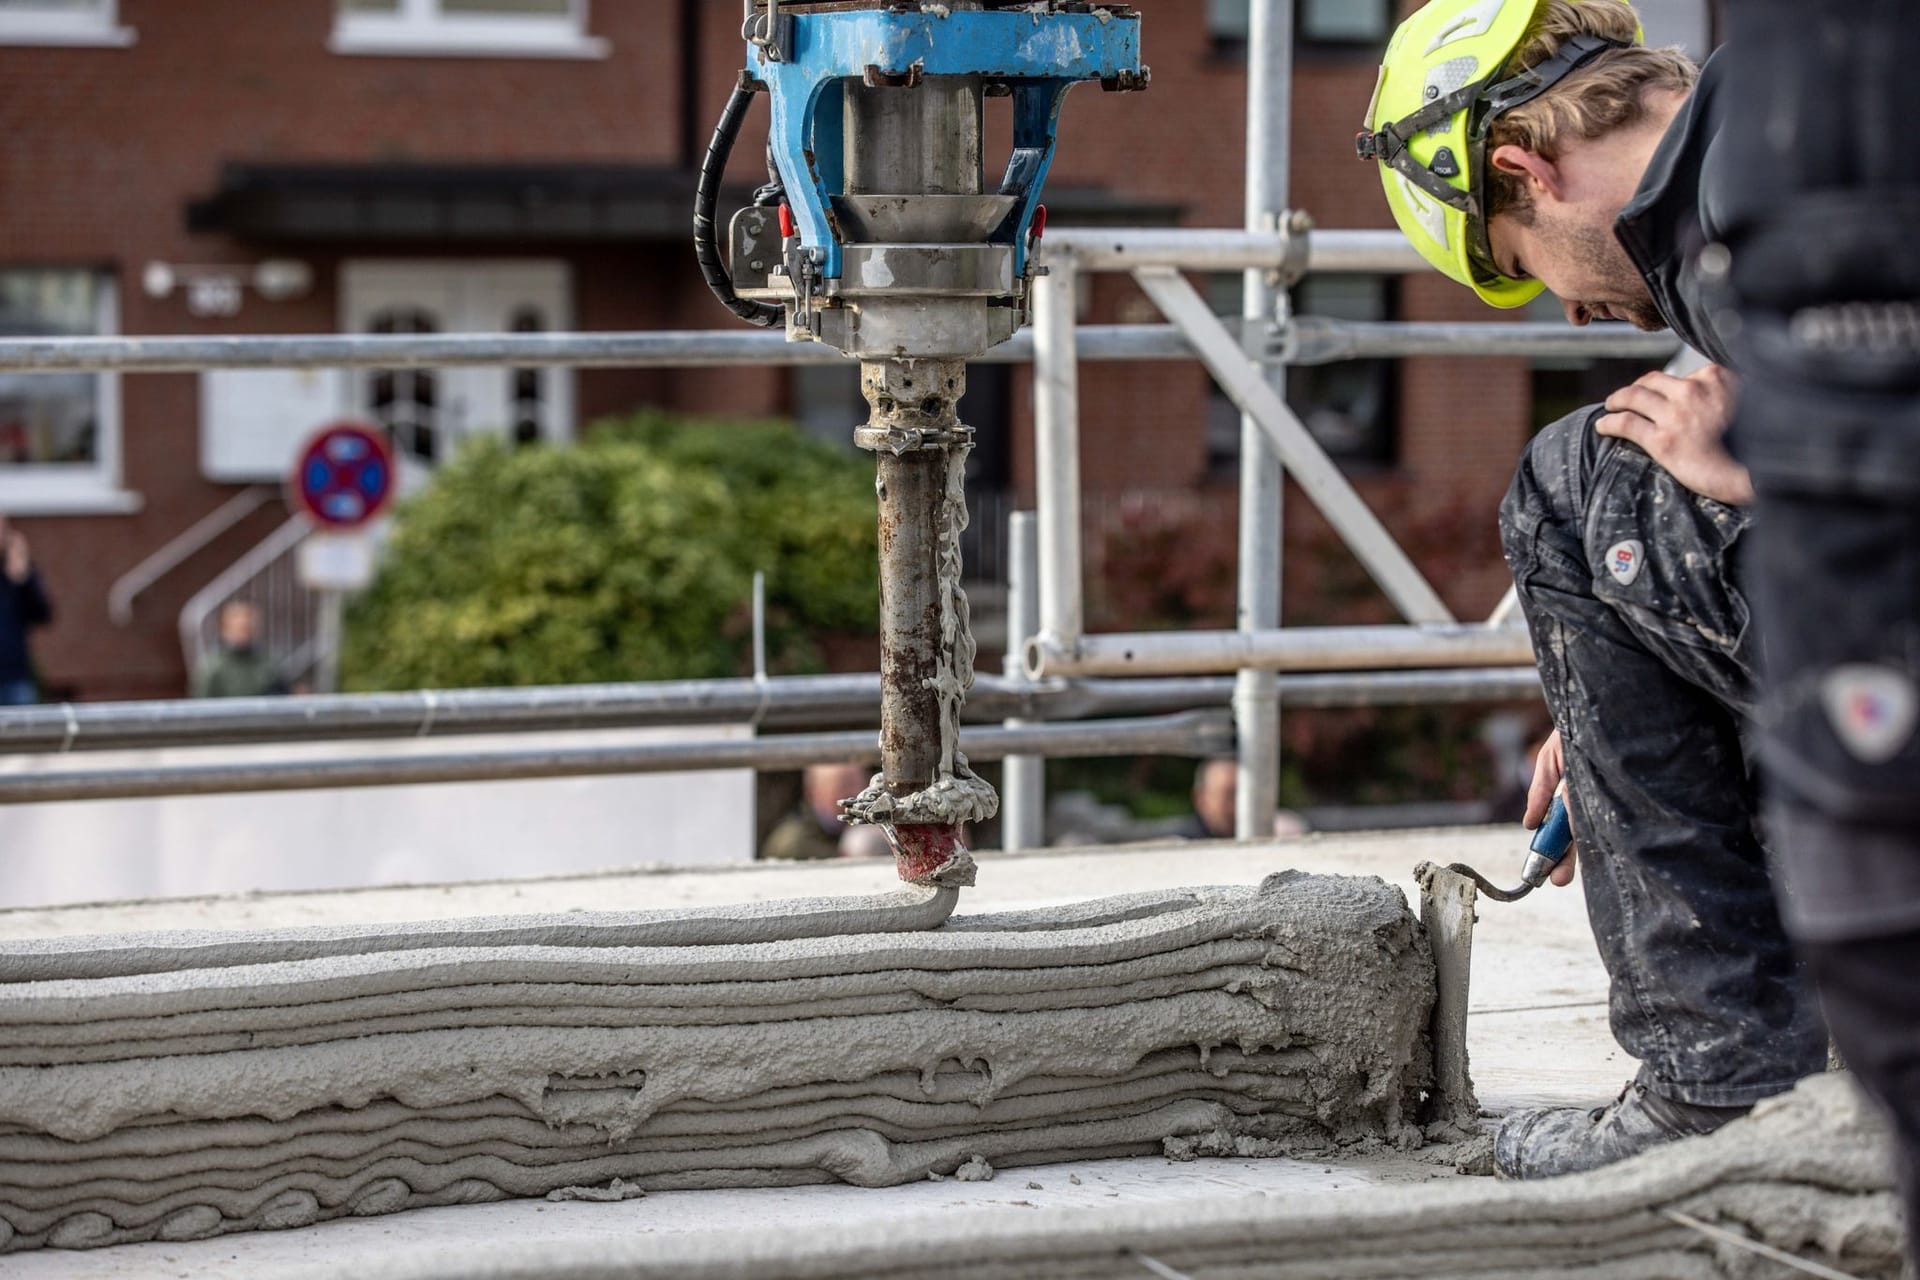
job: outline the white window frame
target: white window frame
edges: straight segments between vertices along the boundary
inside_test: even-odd
[[[97,515],[132,514],[145,505],[141,494],[123,488],[122,408],[120,375],[113,373],[96,373],[96,458],[91,463],[42,463],[0,468],[0,512],[9,515]],[[94,271],[98,292],[97,334],[107,337],[118,333],[118,281],[113,271]],[[10,269],[16,264],[0,264],[0,269]]]
[[[336,5],[335,22],[328,47],[335,54],[356,55],[477,57],[529,57],[599,59],[608,55],[609,41],[588,34],[588,0],[570,0],[567,14],[551,16],[482,16],[446,14],[440,0],[400,0],[396,14],[352,12]]]
[[[41,12],[0,9],[0,45],[66,46],[123,48],[135,44],[135,31],[117,23],[117,0],[94,0],[93,8],[87,10],[49,9]]]

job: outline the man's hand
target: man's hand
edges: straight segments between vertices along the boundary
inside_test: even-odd
[[[16,584],[24,584],[31,573],[31,561],[30,550],[24,536],[17,531],[11,531],[6,535],[4,569],[9,580]]]
[[[1522,825],[1529,830],[1538,828],[1545,818],[1553,796],[1564,776],[1564,754],[1560,732],[1556,728],[1537,752],[1534,776],[1529,789],[1527,806]],[[1575,875],[1577,848],[1572,844],[1550,874],[1550,883],[1563,887],[1571,883]]]
[[[1754,494],[1747,470],[1726,451],[1723,438],[1734,411],[1736,388],[1732,373],[1719,365],[1710,365],[1684,378],[1652,371],[1608,398],[1604,406],[1610,411],[1597,420],[1596,429],[1602,434],[1625,439],[1637,444],[1684,486],[1701,495],[1734,506],[1750,503]]]

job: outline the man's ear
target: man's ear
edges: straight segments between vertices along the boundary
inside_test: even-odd
[[[1533,195],[1545,194],[1558,201],[1565,197],[1562,176],[1555,162],[1515,144],[1504,144],[1494,149],[1487,159],[1496,169],[1524,180]]]

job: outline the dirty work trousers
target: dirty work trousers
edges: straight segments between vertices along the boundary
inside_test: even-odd
[[[1920,177],[1910,140],[1920,113],[1920,7],[1911,0],[1854,0],[1844,5],[1807,5],[1796,0],[1747,0],[1730,11],[1734,22],[1720,192],[1725,293],[1743,391],[1729,443],[1752,473],[1757,495],[1751,571],[1755,628],[1764,650],[1759,717],[1768,816],[1775,831],[1787,925],[1814,967],[1835,1039],[1860,1082],[1892,1112],[1903,1150],[1910,1252],[1920,1266],[1920,802],[1920,398]]]
[[[1566,748],[1567,787],[1589,915],[1610,980],[1610,1018],[1615,1037],[1642,1065],[1641,1082],[1665,1096],[1700,1105],[1738,1107],[1779,1092],[1826,1065],[1826,1032],[1781,923],[1758,830],[1758,797],[1742,717],[1752,707],[1753,677],[1747,606],[1737,585],[1733,558],[1748,525],[1743,512],[1688,492],[1635,445],[1595,433],[1596,405],[1549,425],[1531,442],[1500,512],[1504,548],[1531,631],[1547,702]]]

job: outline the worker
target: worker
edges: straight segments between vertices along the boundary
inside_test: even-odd
[[[857,762],[809,765],[803,773],[801,803],[775,826],[765,840],[760,857],[770,860],[812,860],[850,856],[865,856],[889,852],[879,827],[845,824],[837,808],[840,798],[856,794],[867,785],[873,773],[871,765]]]
[[[1178,832],[1181,837],[1197,839],[1233,839],[1236,831],[1237,763],[1234,757],[1218,756],[1206,759],[1196,768],[1191,793],[1193,816]],[[1283,808],[1275,811],[1270,835],[1280,839],[1293,839],[1305,835],[1308,829],[1304,818],[1295,811]]]
[[[1435,0],[1404,21],[1389,46],[1358,150],[1378,165],[1399,227],[1432,265],[1497,307],[1516,307],[1551,289],[1574,325],[1608,319],[1674,332],[1713,363],[1685,378],[1654,372],[1542,430],[1528,446],[1500,513],[1503,546],[1526,614],[1555,731],[1538,755],[1526,822],[1537,824],[1564,779],[1590,920],[1610,979],[1611,1029],[1641,1069],[1612,1104],[1591,1109],[1541,1108],[1511,1114],[1495,1134],[1496,1171],[1525,1179],[1593,1169],[1678,1138],[1712,1131],[1827,1064],[1827,1036],[1811,987],[1784,930],[1761,840],[1746,718],[1756,708],[1755,645],[1735,552],[1749,525],[1750,478],[1722,443],[1737,395],[1726,337],[1689,251],[1712,240],[1725,61],[1718,55],[1699,69],[1680,50],[1644,48],[1633,11],[1619,0]],[[1575,872],[1571,857],[1553,875],[1563,885]]]
[[[191,693],[194,697],[252,697],[285,695],[288,691],[288,685],[273,659],[259,647],[260,613],[256,606],[246,601],[232,600],[223,605],[218,616],[218,647],[193,674]]]
[[[1920,673],[1920,350],[1920,198],[1909,148],[1892,141],[1920,112],[1920,12],[1910,0],[1861,0],[1841,7],[1749,0],[1735,7],[1726,122],[1718,147],[1731,160],[1722,183],[1719,246],[1701,257],[1707,278],[1725,280],[1738,325],[1728,326],[1744,388],[1730,438],[1755,487],[1754,526],[1745,562],[1763,667],[1759,723],[1767,808],[1788,929],[1813,968],[1832,1035],[1857,1079],[1892,1112],[1902,1151],[1910,1250],[1920,1270],[1920,955],[1920,754],[1916,678]]]
[[[52,621],[52,605],[25,536],[0,514],[0,705],[27,705],[39,701],[40,692],[29,650],[29,632]]]

